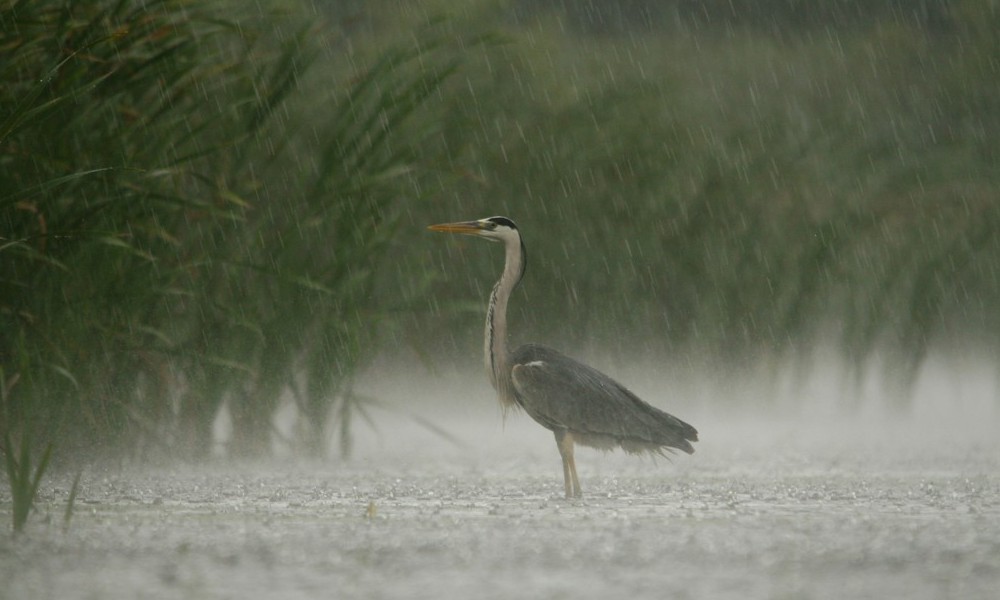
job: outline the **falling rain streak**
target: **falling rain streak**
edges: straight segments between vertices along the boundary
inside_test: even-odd
[[[362,597],[537,596],[710,597],[988,597],[1000,578],[998,447],[1000,357],[1000,10],[994,0],[828,0],[804,3],[751,0],[477,0],[461,3],[386,0],[0,1],[0,432],[6,476],[0,486],[0,516],[22,534],[0,538],[0,579],[11,598],[276,595],[330,593]],[[578,462],[590,499],[566,503],[552,481],[551,445],[517,415],[502,421],[479,357],[486,300],[504,259],[497,246],[431,238],[426,224],[505,214],[519,223],[529,252],[524,280],[509,302],[511,345],[542,341],[600,368],[658,408],[689,418],[702,435],[696,455],[672,462],[631,461],[595,453]],[[242,590],[217,584],[227,578],[248,582]]]

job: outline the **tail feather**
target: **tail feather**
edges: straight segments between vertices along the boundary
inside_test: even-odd
[[[694,447],[689,443],[698,441],[698,431],[691,425],[672,415],[651,406],[659,426],[656,431],[659,438],[655,441],[662,445],[678,449],[690,454],[694,454]]]

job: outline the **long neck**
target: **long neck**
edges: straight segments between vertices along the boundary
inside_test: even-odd
[[[510,295],[523,276],[526,264],[526,254],[519,236],[505,241],[505,264],[503,273],[493,288],[488,307],[485,328],[484,350],[486,367],[493,387],[497,390],[501,404],[505,408],[516,405],[510,369],[510,357],[507,347],[507,311]]]

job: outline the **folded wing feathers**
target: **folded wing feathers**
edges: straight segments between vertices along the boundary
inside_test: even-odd
[[[516,349],[513,358],[513,379],[518,398],[526,412],[546,427],[562,427],[570,430],[581,443],[602,448],[618,446],[629,452],[660,452],[663,446],[676,448],[688,453],[695,452],[689,441],[697,441],[697,432],[694,427],[673,416],[646,403],[622,385],[600,372],[545,346],[527,345]]]

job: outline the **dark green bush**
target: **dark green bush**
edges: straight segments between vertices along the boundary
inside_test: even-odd
[[[7,2],[0,9],[3,48],[0,129],[0,262],[0,365],[17,383],[4,398],[2,429],[39,428],[66,444],[101,445],[113,449],[154,447],[201,457],[210,449],[211,427],[222,403],[227,401],[234,421],[233,442],[239,452],[258,453],[268,450],[273,412],[285,394],[295,399],[303,416],[301,444],[314,454],[324,450],[330,405],[348,389],[354,372],[371,355],[380,306],[372,296],[373,279],[398,222],[403,190],[413,186],[414,147],[429,130],[414,114],[454,68],[454,61],[436,50],[432,30],[382,52],[370,67],[358,69],[331,51],[337,42],[331,30],[306,27],[309,15],[292,16],[267,10],[233,19],[238,3],[155,2]],[[303,81],[320,55],[335,67],[321,83]],[[324,87],[322,99],[302,91]]]

